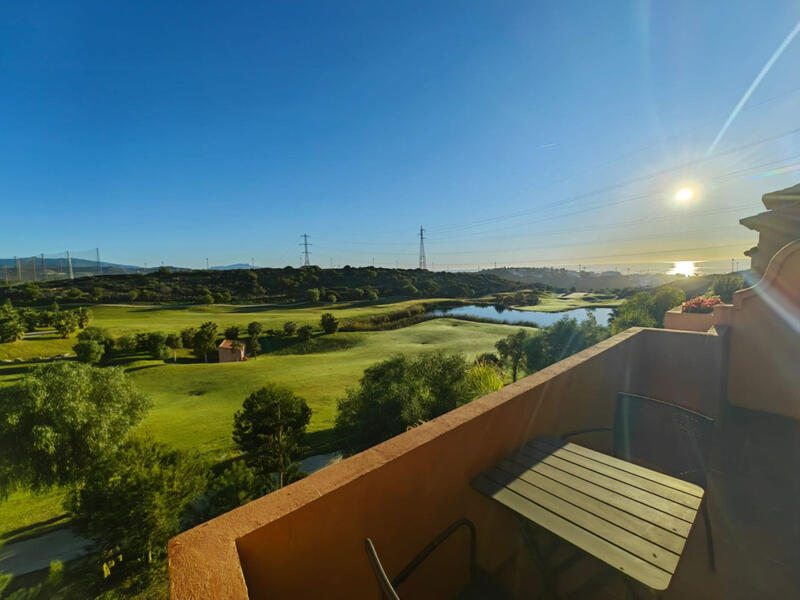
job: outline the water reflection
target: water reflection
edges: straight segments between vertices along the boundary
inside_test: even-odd
[[[549,326],[564,317],[574,318],[580,322],[586,320],[590,315],[594,317],[600,325],[607,325],[614,309],[606,307],[572,309],[565,311],[552,313],[533,311],[523,311],[497,306],[468,305],[444,310],[435,310],[429,313],[438,316],[454,315],[501,320],[511,323],[533,323],[541,327]]]
[[[678,261],[673,263],[673,267],[668,271],[668,274],[673,275],[682,275],[686,277],[692,276],[696,275],[698,269],[695,261]]]

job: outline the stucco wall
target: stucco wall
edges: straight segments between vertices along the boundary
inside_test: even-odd
[[[800,241],[796,241],[781,249],[772,259],[761,281],[752,287],[735,293],[733,306],[718,308],[715,314],[719,323],[730,325],[731,335],[730,364],[728,380],[728,398],[733,405],[765,411],[800,419]]]
[[[364,537],[372,537],[389,575],[395,575],[429,540],[454,520],[466,515],[478,528],[478,558],[481,566],[502,576],[515,570],[504,568],[519,559],[521,542],[517,520],[504,508],[469,488],[470,479],[539,433],[559,434],[574,429],[612,425],[617,391],[646,394],[701,409],[720,396],[721,341],[713,335],[631,329],[522,380],[265,497],[182,534],[170,541],[170,573],[172,597],[181,600],[192,598],[248,598],[297,598],[379,598],[379,591],[364,549]],[[460,534],[441,547],[401,588],[401,598],[450,598],[467,580],[466,536]]]
[[[714,325],[714,317],[713,312],[705,313],[686,313],[682,312],[682,307],[678,306],[666,312],[664,320],[664,328],[676,330],[702,332],[706,332]]]

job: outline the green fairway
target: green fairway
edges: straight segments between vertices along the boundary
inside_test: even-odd
[[[143,427],[155,436],[181,448],[193,448],[219,459],[232,449],[231,432],[233,415],[247,395],[267,381],[283,382],[308,401],[314,413],[308,430],[311,434],[331,429],[335,420],[336,401],[348,387],[356,384],[365,368],[396,353],[417,353],[434,350],[462,353],[470,357],[492,350],[497,340],[513,331],[513,327],[446,319],[436,319],[398,330],[354,333],[340,333],[335,336],[351,338],[355,345],[344,350],[319,354],[281,355],[266,354],[242,363],[182,363],[175,364],[153,361],[140,361],[127,368],[139,387],[153,398],[154,406]]]
[[[602,299],[598,298],[594,301],[585,300],[585,296],[594,296],[583,292],[576,292],[568,294],[562,295],[550,293],[542,294],[539,298],[539,303],[532,306],[514,306],[513,308],[519,310],[546,312],[559,312],[579,308],[602,307],[615,307],[620,305],[623,301],[615,297],[607,299]]]
[[[436,350],[461,353],[469,357],[492,350],[496,341],[514,331],[516,327],[447,319],[436,319],[397,330],[334,334],[334,338],[347,340],[349,348],[315,354],[266,353],[253,360],[237,363],[197,363],[186,350],[179,352],[178,363],[150,360],[136,360],[123,365],[139,388],[150,395],[154,406],[140,428],[158,439],[179,448],[196,450],[212,460],[222,460],[234,450],[231,435],[233,416],[247,395],[268,381],[284,383],[306,399],[313,411],[308,440],[313,452],[327,450],[335,441],[332,435],[337,400],[347,388],[356,384],[367,367],[396,353],[417,353]],[[266,327],[277,327],[289,319],[302,323],[318,322],[319,316],[333,307],[265,309],[216,306],[186,309],[147,309],[123,307],[97,307],[93,325],[106,327],[117,335],[124,331],[171,331],[213,320],[221,326],[236,324],[243,326],[256,319],[265,323]],[[16,493],[0,505],[0,539],[7,532],[34,524],[62,513],[60,492],[38,495]],[[336,306],[338,318],[359,316],[403,308],[410,302],[366,306]],[[74,345],[74,340],[42,339],[5,344],[0,347],[34,344],[43,350],[42,356],[62,353],[61,341]],[[22,375],[31,364],[0,363],[0,385],[7,385]]]
[[[299,325],[312,324],[318,327],[321,315],[330,311],[340,320],[357,318],[399,310],[423,301],[419,300],[408,300],[397,302],[350,302],[310,305],[301,304],[239,305],[130,306],[118,305],[99,305],[90,307],[93,314],[91,325],[108,329],[114,337],[127,333],[158,331],[176,333],[185,328],[197,326],[209,320],[218,324],[221,332],[226,326],[237,325],[244,330],[249,322],[260,321],[265,329],[279,328],[288,320],[294,321]],[[71,353],[75,338],[63,339],[54,334],[0,345],[0,360],[29,359]],[[424,303],[436,303],[437,299],[427,299]]]

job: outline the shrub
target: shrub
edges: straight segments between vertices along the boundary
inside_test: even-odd
[[[319,302],[320,297],[320,293],[319,289],[315,288],[310,288],[306,290],[306,298],[309,302],[314,303]]]
[[[226,339],[235,340],[239,339],[240,332],[240,328],[237,326],[228,326],[224,331],[224,336]]]
[[[104,354],[104,348],[98,342],[91,340],[85,340],[77,343],[73,348],[75,352],[77,359],[81,362],[89,364],[95,364],[100,361]]]
[[[321,318],[321,326],[325,334],[331,334],[337,331],[339,326],[339,322],[333,314],[329,313],[324,313]]]
[[[723,302],[728,303],[732,302],[734,293],[739,290],[745,288],[745,283],[742,277],[737,275],[730,274],[718,277],[714,282],[712,288],[714,294],[720,297]]]
[[[292,321],[286,321],[283,326],[283,332],[285,336],[289,337],[295,334],[297,330],[297,324]]]
[[[136,351],[137,347],[137,343],[135,335],[131,334],[126,334],[119,337],[116,342],[117,347],[124,353],[132,353]]]
[[[307,342],[311,340],[313,333],[313,328],[309,325],[304,325],[297,330],[297,336],[300,342]]]

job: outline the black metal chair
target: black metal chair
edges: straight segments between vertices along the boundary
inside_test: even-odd
[[[715,557],[711,524],[707,508],[708,486],[707,475],[714,423],[712,418],[692,410],[667,402],[635,394],[618,393],[613,427],[605,427],[577,430],[561,435],[562,440],[579,435],[601,432],[613,432],[613,455],[624,460],[647,467],[695,484],[706,490],[701,506],[706,533],[708,558],[711,569],[715,569]],[[627,578],[622,578],[632,596],[637,597],[635,590]],[[577,555],[564,562],[565,567],[577,559]]]
[[[613,427],[607,427],[578,430],[561,435],[562,440],[581,434],[608,431],[613,433],[613,455],[619,458],[642,465],[700,486],[706,491],[701,507],[706,529],[709,564],[715,570],[715,558],[710,519],[707,508],[708,480],[707,476],[714,424],[714,419],[700,413],[671,403],[635,394],[618,393]]]
[[[401,572],[391,580],[387,574],[381,563],[371,538],[366,538],[365,542],[366,550],[385,600],[400,600],[396,590],[428,556],[451,535],[462,526],[468,529],[470,537],[469,561],[470,567],[470,585],[462,597],[477,598],[507,598],[508,596],[479,573],[476,564],[476,530],[474,524],[466,518],[461,518],[442,531],[436,538],[418,553]]]

